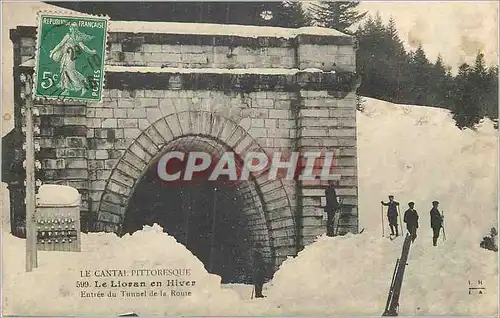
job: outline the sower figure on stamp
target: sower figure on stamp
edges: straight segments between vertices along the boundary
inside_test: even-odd
[[[437,201],[433,201],[432,203],[433,207],[430,212],[431,226],[431,227],[433,231],[433,246],[437,246],[437,241],[439,237],[443,219],[441,214],[438,209],[439,202]]]
[[[262,252],[262,244],[258,243],[255,243],[253,254],[253,281],[255,289],[255,298],[262,298],[266,297],[262,294],[263,285],[265,281],[265,277],[267,272],[267,265],[264,259]]]
[[[327,214],[327,236],[334,236],[334,226],[335,214],[339,208],[338,200],[335,189],[335,185],[338,185],[338,181],[336,184],[334,180],[330,180],[327,188],[325,191],[326,201],[326,205],[324,210]]]
[[[406,223],[408,232],[410,233],[410,236],[412,240],[413,243],[417,236],[418,223],[418,219],[419,217],[417,212],[414,208],[414,202],[410,202],[408,203],[409,209],[405,211],[404,218],[404,222]]]
[[[389,202],[385,203],[386,202],[381,201],[382,206],[388,206],[387,216],[391,232],[391,235],[395,235],[397,236],[399,235],[398,230],[398,209],[399,203],[396,201],[394,201],[394,197],[393,195],[389,195]]]
[[[58,85],[63,91],[61,95],[68,95],[70,91],[81,91],[81,97],[88,91],[89,86],[87,78],[76,69],[76,62],[78,54],[83,50],[89,54],[95,55],[97,52],[87,47],[83,42],[92,40],[94,37],[81,32],[77,27],[77,23],[72,23],[69,27],[69,32],[64,37],[50,52],[50,58],[59,63],[60,67],[59,77],[60,79]]]

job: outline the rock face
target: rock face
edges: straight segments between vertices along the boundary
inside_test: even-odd
[[[36,157],[42,164],[41,177],[45,183],[65,184],[78,189],[81,195],[82,230],[124,232],[123,224],[130,213],[128,205],[144,175],[166,150],[205,150],[214,154],[230,150],[242,155],[249,151],[260,151],[270,155],[278,151],[309,151],[334,152],[334,172],[341,176],[337,194],[344,201],[338,230],[340,234],[358,231],[357,205],[356,88],[359,83],[355,72],[355,38],[334,31],[312,28],[294,30],[235,26],[187,25],[184,30],[176,23],[169,32],[169,23],[144,24],[134,30],[129,24],[117,22],[109,33],[104,97],[101,103],[86,103],[66,101],[38,101],[40,133],[36,138],[41,148]],[[237,209],[250,233],[250,240],[262,242],[271,263],[277,266],[288,256],[293,255],[325,231],[323,204],[325,181],[271,180],[256,178],[252,181],[240,183],[234,194],[241,203]],[[24,102],[21,95],[20,73],[32,71],[29,60],[34,56],[36,31],[33,27],[19,27],[11,31],[15,60],[16,129],[21,130],[21,108]],[[24,215],[22,194],[11,192],[13,215]]]

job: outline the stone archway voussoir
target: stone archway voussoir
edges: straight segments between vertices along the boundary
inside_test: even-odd
[[[110,202],[114,202],[116,204],[120,205],[124,205],[126,204],[128,199],[125,196],[114,193],[108,192],[110,191],[105,191],[102,196],[102,198],[101,200]]]
[[[144,132],[144,133],[154,144],[160,150],[167,141],[163,139],[163,138],[160,134],[156,129],[154,125],[150,125]]]
[[[122,184],[127,186],[132,187],[134,186],[136,180],[122,172],[122,171],[118,169],[114,169],[110,177],[110,180],[113,180],[118,182]]]
[[[136,139],[136,143],[137,143],[149,154],[153,157],[156,155],[159,150],[160,149],[148,135],[144,132]]]
[[[240,141],[244,139],[247,134],[244,129],[239,126],[238,125],[231,135],[226,141],[226,144],[233,149],[235,149],[238,145]]]
[[[253,138],[244,130],[245,131],[243,139],[240,139],[239,143],[234,147],[235,152],[239,154],[244,158],[245,155],[247,151],[246,150],[255,142]]]
[[[143,171],[146,167],[148,163],[143,160],[143,159],[139,157],[129,150],[127,150],[121,160],[123,160],[127,162],[127,163],[135,168],[140,171]]]
[[[216,139],[220,139],[220,135],[221,135],[224,129],[224,128],[230,121],[226,118],[213,113],[212,112],[211,125],[212,129],[211,130],[211,136],[215,137]]]
[[[193,129],[189,111],[185,111],[187,112],[176,113],[177,117],[178,117],[181,129],[181,135],[193,134]]]
[[[191,111],[188,113],[190,120],[191,135],[192,134],[196,135],[203,134],[205,133],[200,129],[200,124],[201,120],[200,115],[201,117],[200,112],[195,111]]]
[[[102,211],[98,214],[97,219],[99,221],[103,221],[109,223],[120,224],[121,222],[122,217],[121,216],[107,211],[106,208],[102,207],[101,210]],[[116,209],[120,209],[119,205]]]
[[[174,137],[169,127],[165,118],[161,118],[152,125],[156,130],[162,138],[164,141],[164,145],[169,143]]]
[[[132,143],[129,148],[128,151],[131,152],[143,161],[144,161],[147,163],[151,160],[152,156],[153,155],[149,153],[144,150],[143,147],[141,147],[137,141],[136,141]]]
[[[208,135],[213,137],[213,132],[212,134],[213,126],[213,114],[210,112],[204,111],[200,111],[199,114],[199,118],[200,120],[199,125],[200,132],[203,134]]]
[[[111,178],[108,182],[108,184],[107,188],[111,191],[118,194],[126,196],[129,196],[131,191],[132,187],[127,186],[119,183],[116,181],[112,179]]]
[[[180,126],[180,122],[178,117],[177,114],[173,114],[166,117],[165,116],[165,120],[173,136],[172,137],[174,138],[182,136],[183,132],[182,134],[183,131]]]
[[[232,135],[238,127],[233,121],[228,120],[225,124],[220,133],[218,137],[223,143],[228,144],[228,141]]]

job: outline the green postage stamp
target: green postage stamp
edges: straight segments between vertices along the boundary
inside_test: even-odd
[[[89,101],[100,101],[104,84],[104,70],[108,21],[108,17],[78,16],[68,16],[52,14],[40,13],[39,17],[35,74],[35,98],[84,100]]]

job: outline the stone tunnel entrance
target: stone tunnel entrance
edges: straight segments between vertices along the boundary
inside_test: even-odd
[[[182,181],[186,160],[171,159],[167,168],[168,173],[181,172],[181,181],[165,181],[160,178],[157,170],[159,158],[155,158],[135,186],[129,200],[122,226],[122,232],[129,233],[142,229],[143,225],[151,225],[155,223],[161,225],[166,233],[175,237],[178,242],[184,245],[203,262],[207,271],[222,276],[222,283],[235,283],[250,282],[252,270],[251,253],[254,243],[260,241],[264,247],[269,247],[269,239],[259,197],[251,181],[231,181],[223,176],[214,181],[208,179],[212,167],[226,149],[216,141],[198,136],[186,136],[171,142],[161,154],[171,151],[178,151],[186,154],[186,159],[189,152],[202,152],[210,154],[213,164],[206,172],[195,173],[191,181]],[[241,161],[235,164],[241,168]]]

